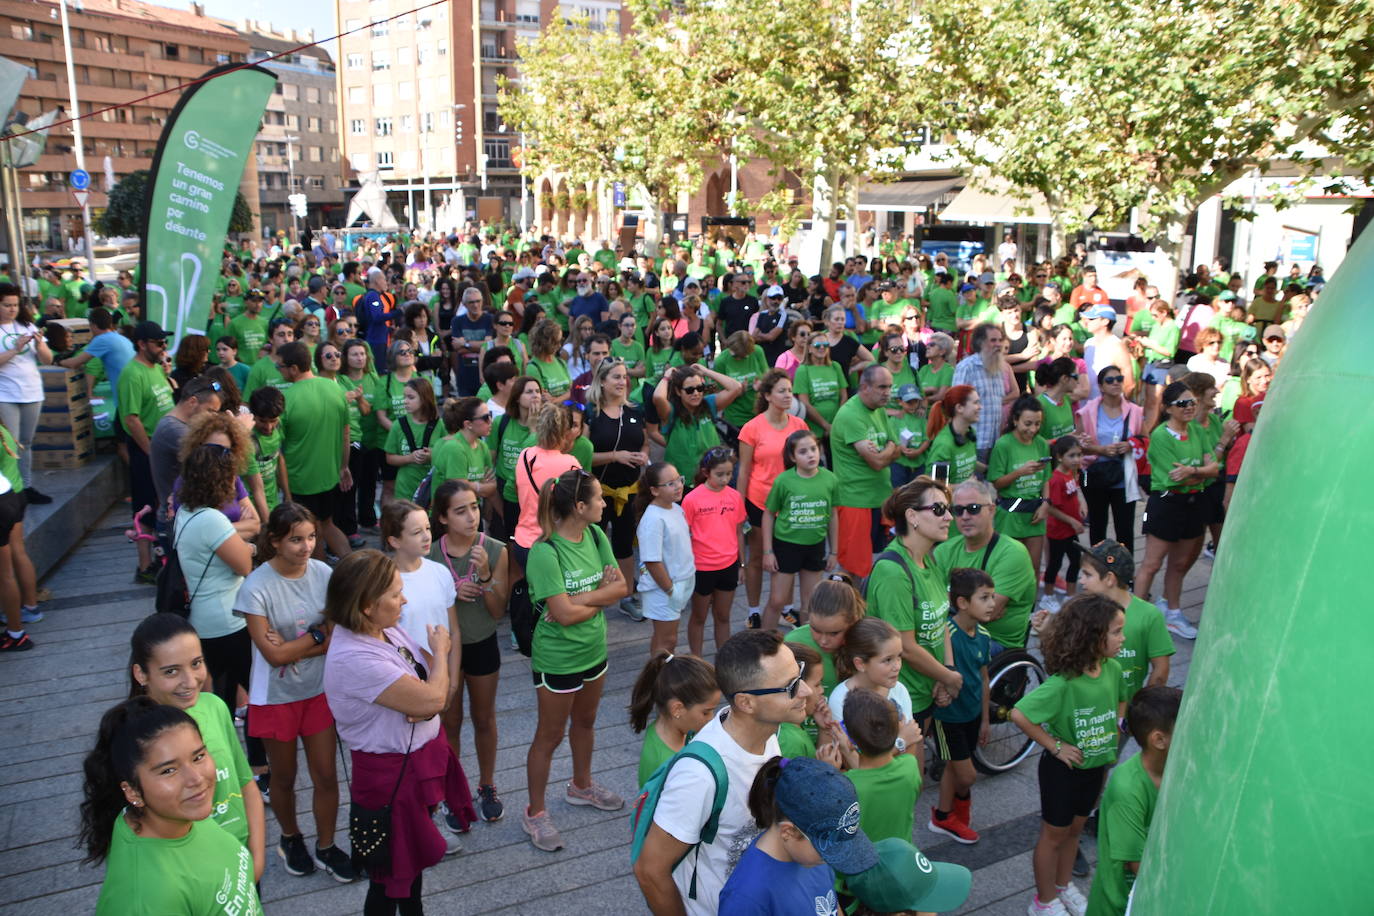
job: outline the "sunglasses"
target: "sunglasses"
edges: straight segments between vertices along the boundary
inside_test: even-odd
[[[496,326],[501,327],[514,327],[514,321],[506,320],[502,321],[495,322]]]
[[[915,511],[930,511],[934,517],[941,518],[945,516],[950,508],[947,504],[941,502],[937,502],[926,506],[915,507]]]
[[[813,339],[810,341],[810,345],[815,348],[824,349],[828,349],[831,345],[828,339],[822,339]]]
[[[1102,382],[1104,384],[1118,384],[1124,382],[1124,375],[1111,375],[1103,377]],[[1077,379],[1077,374],[1071,377]]]
[[[396,356],[414,355],[414,350],[406,348],[396,350]]]
[[[321,354],[321,359],[337,359],[341,358],[341,354],[336,351],[331,352],[327,351]]]
[[[806,668],[805,663],[800,663],[800,673],[786,685],[781,687],[761,688],[749,689],[737,691],[737,694],[744,694],[756,696],[762,696],[786,693],[789,699],[795,699],[800,685],[804,678]]]
[[[695,386],[685,386],[680,389],[683,394],[694,394],[703,392],[705,389],[703,385],[699,385]]]
[[[913,314],[911,315],[904,315],[902,319],[904,321],[914,321],[919,319],[919,316]]]
[[[1192,407],[1197,403],[1196,399],[1181,399],[1173,401],[1169,406],[1173,407],[1186,408]]]
[[[896,354],[905,353],[907,348],[900,346],[894,346],[886,348],[886,352]]]
[[[955,504],[950,506],[950,511],[953,516],[957,517],[963,515],[976,515],[982,512],[987,506],[987,504],[975,503],[970,504]]]
[[[471,422],[490,422],[493,418],[492,414],[489,412],[482,415],[472,417]]]

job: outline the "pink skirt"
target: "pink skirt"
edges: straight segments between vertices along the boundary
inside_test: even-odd
[[[372,880],[384,884],[387,897],[404,898],[408,896],[415,878],[426,868],[436,864],[444,857],[446,843],[431,815],[441,799],[465,827],[478,820],[465,774],[441,727],[439,734],[421,748],[412,751],[399,787],[397,781],[405,755],[400,753],[377,754],[353,750],[351,754],[353,767],[351,798],[369,808],[385,807],[394,789],[396,793],[392,806],[391,863],[387,872],[369,874]]]

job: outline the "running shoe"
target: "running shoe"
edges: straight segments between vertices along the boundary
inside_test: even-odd
[[[145,584],[152,585],[156,584],[157,578],[157,567],[155,563],[145,568],[139,569],[136,573],[134,580],[135,584]]]
[[[358,550],[363,548],[366,546],[367,542],[365,538],[358,534],[355,534],[348,536],[348,543],[353,550]]]
[[[793,628],[797,628],[801,626],[799,615],[794,606],[789,605],[781,612],[781,620]]]
[[[464,825],[462,821],[449,808],[446,801],[442,805],[445,823],[451,832],[455,834],[465,834],[469,832],[471,828],[470,824]]]
[[[1170,609],[1165,612],[1166,628],[1174,635],[1187,640],[1195,640],[1198,634],[1198,628],[1187,620],[1179,609]]]
[[[552,823],[549,813],[545,811],[533,817],[526,811],[522,816],[522,826],[524,830],[530,837],[532,844],[538,849],[549,852],[557,851],[563,849],[563,844],[560,833]]]
[[[964,845],[971,845],[977,843],[980,838],[979,834],[961,821],[951,812],[944,819],[939,818],[936,809],[932,808],[930,819],[927,826],[931,832],[947,836]]]
[[[1208,542],[1205,546],[1202,552],[1202,556],[1210,560],[1215,560],[1216,556],[1216,544],[1213,542]]]
[[[270,773],[262,773],[255,777],[264,804],[268,804],[270,800]]]
[[[26,651],[34,648],[35,644],[25,631],[17,637],[12,636],[6,631],[0,639],[0,651],[8,652],[15,651]]]
[[[494,786],[490,785],[481,785],[478,789],[478,810],[483,820],[487,822],[494,822],[502,819],[504,812],[504,806],[498,795]]]
[[[357,876],[351,862],[350,857],[335,845],[325,848],[315,847],[314,861],[337,881],[341,883],[348,883],[354,881]]]
[[[43,620],[46,615],[35,606],[30,607],[21,607],[21,620],[23,624],[30,624],[37,623]]]
[[[615,811],[624,808],[624,800],[613,792],[593,781],[588,788],[580,788],[570,782],[567,787],[566,796],[567,802],[572,805],[585,805],[592,806],[604,811]]]
[[[278,856],[282,859],[286,871],[293,876],[303,876],[311,874],[316,870],[315,864],[306,848],[301,833],[291,836],[283,835],[280,839],[277,851]]]
[[[1028,916],[1069,916],[1068,911],[1059,898],[1044,904],[1040,903],[1037,896],[1033,896],[1032,900],[1027,909]]]
[[[1088,908],[1087,899],[1071,881],[1067,886],[1059,889],[1059,899],[1072,916],[1085,916]]]
[[[750,612],[746,622],[746,627],[749,629],[761,629],[761,614],[757,612]]]
[[[642,600],[638,593],[637,593],[622,600],[618,605],[618,609],[623,615],[636,622],[642,622],[645,618],[642,611]]]

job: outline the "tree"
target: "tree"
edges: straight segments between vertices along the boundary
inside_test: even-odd
[[[1122,224],[1135,212],[1141,236],[1152,237],[1177,265],[1185,224],[1199,205],[1250,172],[1265,173],[1279,161],[1305,177],[1340,168],[1368,179],[1374,171],[1374,100],[1370,76],[1374,53],[1374,0],[1166,0],[1151,5],[1123,0],[945,0],[922,7],[924,66],[906,82],[950,103],[932,108],[968,169],[985,171],[1045,194],[1061,231]]]
[[[130,237],[142,237],[147,227],[147,202],[149,169],[133,171],[122,178],[108,193],[108,203],[105,211],[95,222],[95,230],[103,236]],[[232,233],[251,232],[253,227],[253,212],[241,191],[236,191],[235,201],[227,232]]]

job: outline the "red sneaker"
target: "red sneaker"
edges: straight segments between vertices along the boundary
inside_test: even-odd
[[[948,836],[961,844],[970,845],[977,843],[980,838],[979,834],[957,818],[952,812],[944,819],[938,819],[936,810],[932,808],[931,817],[927,826],[931,832]]]

